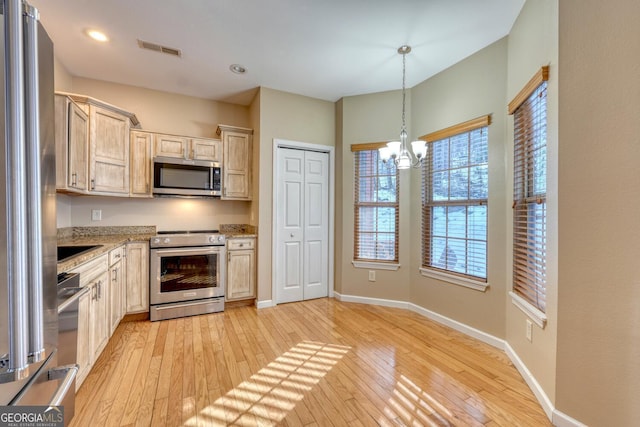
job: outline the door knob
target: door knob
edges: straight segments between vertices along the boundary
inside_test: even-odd
[[[292,234],[291,232],[290,237],[293,238],[294,236],[293,232]]]

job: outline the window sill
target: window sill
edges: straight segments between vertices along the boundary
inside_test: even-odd
[[[488,283],[478,281],[471,279],[461,277],[425,268],[420,268],[419,270],[422,276],[432,278],[453,284],[469,288],[475,290],[483,292],[489,287]]]
[[[385,270],[396,271],[402,266],[398,263],[382,263],[367,261],[352,261],[353,266],[357,268],[369,269],[380,270]]]
[[[547,320],[547,315],[544,313],[524,299],[512,291],[510,291],[509,294],[511,298],[513,304],[522,311],[538,326],[544,330]]]

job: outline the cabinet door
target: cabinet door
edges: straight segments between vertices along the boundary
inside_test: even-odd
[[[108,272],[104,272],[93,281],[93,286],[95,290],[90,309],[91,309],[90,318],[91,331],[90,336],[92,356],[91,360],[93,365],[98,358],[108,342],[110,329],[109,324],[109,308],[108,304],[110,289],[108,277]]]
[[[189,139],[185,137],[157,134],[154,137],[154,156],[177,158],[182,158],[187,159],[189,154]]]
[[[228,251],[226,300],[228,301],[255,298],[255,250],[238,250],[236,251]]]
[[[122,296],[121,298],[123,276],[122,275],[122,262],[118,262],[110,267],[109,275],[110,279],[109,290],[109,299],[108,303],[109,309],[109,336],[113,335],[114,332],[123,316],[124,308],[122,304]]]
[[[89,117],[75,102],[68,101],[68,162],[67,187],[83,191],[87,191],[88,157],[89,133]]]
[[[90,110],[90,191],[97,192],[123,194],[128,195],[129,191],[129,131],[130,123],[127,117],[105,109],[91,105]]]
[[[91,369],[91,355],[92,355],[90,343],[90,321],[91,299],[93,296],[93,287],[90,285],[90,291],[79,298],[78,317],[77,350],[77,358],[76,362],[79,366],[79,370],[76,379],[76,391],[78,390]]]
[[[221,140],[199,139],[191,139],[191,157],[196,160],[204,160],[215,161],[217,162],[221,160]]]
[[[130,197],[152,197],[151,175],[152,161],[151,154],[152,134],[147,132],[133,131],[130,134]]]
[[[129,243],[127,246],[127,252],[126,263],[127,271],[126,275],[127,281],[127,306],[126,313],[132,313],[145,312],[149,310],[149,258],[148,243]]]
[[[224,190],[222,195],[222,199],[233,200],[251,200],[251,195],[250,189],[251,181],[250,170],[252,150],[251,149],[251,135],[244,133],[228,131],[223,133],[223,182]]]

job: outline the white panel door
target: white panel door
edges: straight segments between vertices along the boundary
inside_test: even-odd
[[[328,153],[323,153],[308,151],[305,154],[304,234],[304,291],[303,300],[324,297],[328,295],[328,175]]]
[[[329,154],[281,147],[277,151],[278,176],[276,201],[277,205],[276,224],[277,236],[276,249],[276,303],[284,303],[328,296],[328,221],[329,195],[328,191],[329,179]]]
[[[278,223],[277,232],[276,274],[277,286],[277,302],[282,303],[303,300],[303,216],[304,200],[303,196],[304,188],[304,151],[283,148],[278,150],[278,164],[280,165],[277,198],[278,213],[277,218]]]

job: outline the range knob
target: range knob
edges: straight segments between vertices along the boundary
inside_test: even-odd
[[[218,241],[219,242],[224,242],[225,238],[225,236],[221,235],[220,236],[219,235],[217,239]]]
[[[166,244],[170,243],[170,238],[164,238],[163,243]]]
[[[216,239],[216,237],[214,236],[209,236],[208,241],[211,243],[215,243]]]
[[[156,244],[160,243],[160,238],[154,238],[153,241],[154,244]]]

